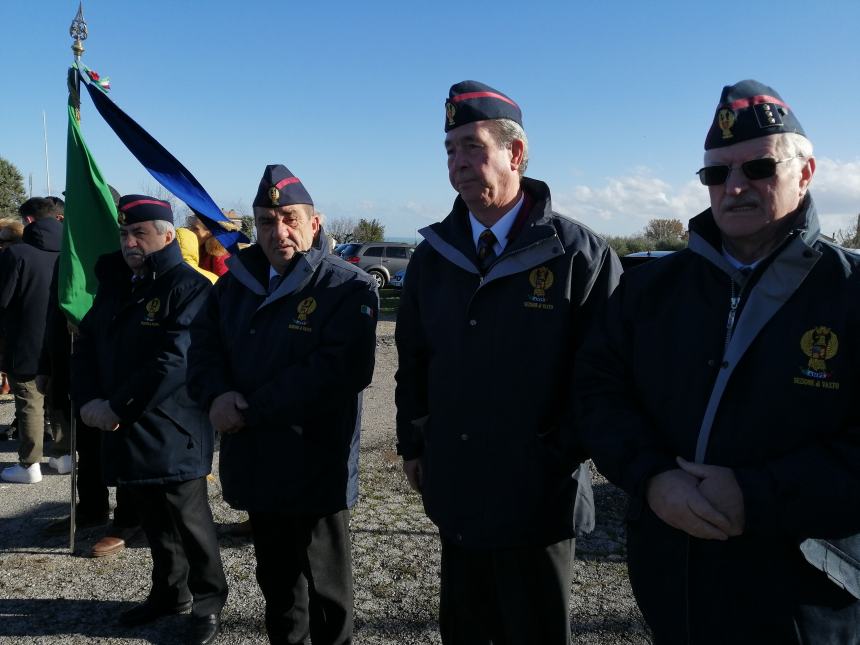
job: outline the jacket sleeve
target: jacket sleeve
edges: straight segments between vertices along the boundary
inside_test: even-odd
[[[8,251],[0,252],[0,312],[4,312],[9,307],[16,292],[18,283],[19,271],[17,257]]]
[[[395,332],[395,338],[398,355],[398,368],[395,375],[396,385],[395,394],[396,414],[397,453],[407,460],[415,459],[423,453],[423,441],[422,426],[429,413],[429,406],[427,394],[429,362],[429,353],[426,339],[421,321],[418,300],[421,277],[421,258],[413,258],[410,263],[399,307]]]
[[[660,443],[633,391],[631,362],[633,354],[628,321],[624,319],[625,278],[622,276],[619,286],[608,300],[604,312],[592,326],[576,359],[574,384],[578,407],[577,431],[583,444],[598,468],[610,481],[624,490],[636,500],[642,500],[647,480],[661,472],[677,468],[674,458]]]
[[[140,418],[146,411],[151,410],[185,384],[187,371],[187,354],[190,343],[190,324],[205,300],[211,285],[201,278],[183,288],[175,289],[171,296],[171,314],[161,323],[165,327],[161,345],[157,352],[148,360],[143,363],[118,385],[116,390],[109,400],[111,408],[124,424],[131,424]]]
[[[304,425],[317,416],[321,406],[336,405],[344,401],[351,400],[372,381],[376,343],[376,323],[379,301],[375,285],[362,282],[361,286],[344,298],[322,329],[319,344],[306,358],[295,364],[287,366],[265,385],[245,395],[249,406],[245,413],[247,425],[261,428],[281,426],[286,419],[293,423]]]
[[[187,382],[189,394],[207,414],[214,399],[224,393],[235,389],[230,376],[224,340],[221,335],[222,301],[225,292],[230,286],[232,276],[227,276],[216,283],[209,293],[193,322],[191,328],[191,344],[188,356],[188,377]]]
[[[578,351],[591,327],[599,323],[610,297],[618,285],[622,270],[620,262],[612,248],[606,244],[591,267],[584,267],[580,269],[587,278],[580,303],[572,303],[571,312],[572,319],[571,328],[574,350]],[[563,411],[560,427],[560,449],[566,465],[572,470],[589,458],[577,430],[577,401],[572,368],[569,381],[566,385],[569,389],[569,395],[565,398],[566,407]]]

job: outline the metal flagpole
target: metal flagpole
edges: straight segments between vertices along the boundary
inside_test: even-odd
[[[74,555],[75,545],[76,519],[77,458],[77,431],[76,414],[74,404],[70,398],[70,454],[72,466],[71,475],[70,518],[70,552]],[[83,42],[88,36],[88,29],[83,16],[82,3],[81,1],[76,16],[71,24],[69,33],[74,40],[72,47],[75,63],[79,64],[84,51]],[[70,71],[69,82],[69,89],[74,105],[76,118],[80,123],[80,80],[79,71],[77,65]],[[71,334],[71,351],[73,351],[75,335]]]

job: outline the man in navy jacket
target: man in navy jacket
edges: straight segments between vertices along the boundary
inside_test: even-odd
[[[529,156],[519,108],[512,99],[481,83],[466,81],[453,86],[446,104],[446,145],[450,183],[459,194],[448,218],[421,231],[425,239],[412,256],[395,330],[399,361],[396,392],[398,449],[410,484],[421,493],[426,511],[439,528],[442,544],[440,628],[445,645],[503,643],[568,644],[570,636],[569,601],[574,534],[574,507],[580,479],[589,477],[587,465],[574,474],[584,457],[573,440],[570,388],[574,353],[596,311],[612,292],[621,267],[606,242],[578,223],[553,211],[547,184],[522,176]]]
[[[359,395],[372,379],[378,302],[374,279],[331,253],[308,191],[284,165],[267,166],[253,203],[258,243],[234,255],[228,263],[231,270],[217,282],[193,326],[189,368],[189,387],[193,397],[209,412],[214,428],[221,433],[220,472],[224,496],[229,505],[249,512],[257,562],[257,579],[266,600],[266,627],[271,643],[305,644],[309,633],[314,645],[340,645],[352,642],[353,594],[348,510],[357,500]]]
[[[596,325],[577,360],[584,442],[601,472],[632,496],[628,523],[628,565],[633,591],[658,644],[846,644],[860,642],[860,592],[855,549],[852,573],[851,546],[860,531],[860,343],[860,258],[823,239],[809,187],[816,167],[811,144],[792,109],[774,89],[748,79],[724,88],[705,142],[705,165],[698,174],[709,190],[711,207],[691,220],[689,248],[626,273],[612,298],[601,325]]]
[[[143,195],[126,195],[118,203],[121,251],[100,257],[95,269],[100,285],[93,306],[82,321],[72,360],[72,394],[86,425],[103,430],[103,471],[107,484],[125,487],[150,543],[153,561],[152,590],[145,601],[119,617],[125,625],[145,624],[161,616],[191,609],[192,614],[187,643],[213,643],[220,629],[220,613],[228,593],[207,493],[206,476],[211,471],[214,435],[204,411],[191,400],[186,389],[186,356],[190,342],[190,325],[212,284],[184,263],[175,235],[172,210],[166,202]]]

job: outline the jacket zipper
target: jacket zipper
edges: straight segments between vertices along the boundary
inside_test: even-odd
[[[730,308],[727,320],[725,341],[724,346],[724,351],[723,355],[725,356],[727,349],[733,333],[737,311],[739,305],[740,299],[734,280],[731,280],[731,285]]]

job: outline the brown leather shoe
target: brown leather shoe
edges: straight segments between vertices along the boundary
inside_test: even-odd
[[[116,536],[109,535],[102,538],[93,545],[90,556],[96,558],[110,556],[120,552],[125,549],[126,543],[124,539]]]

